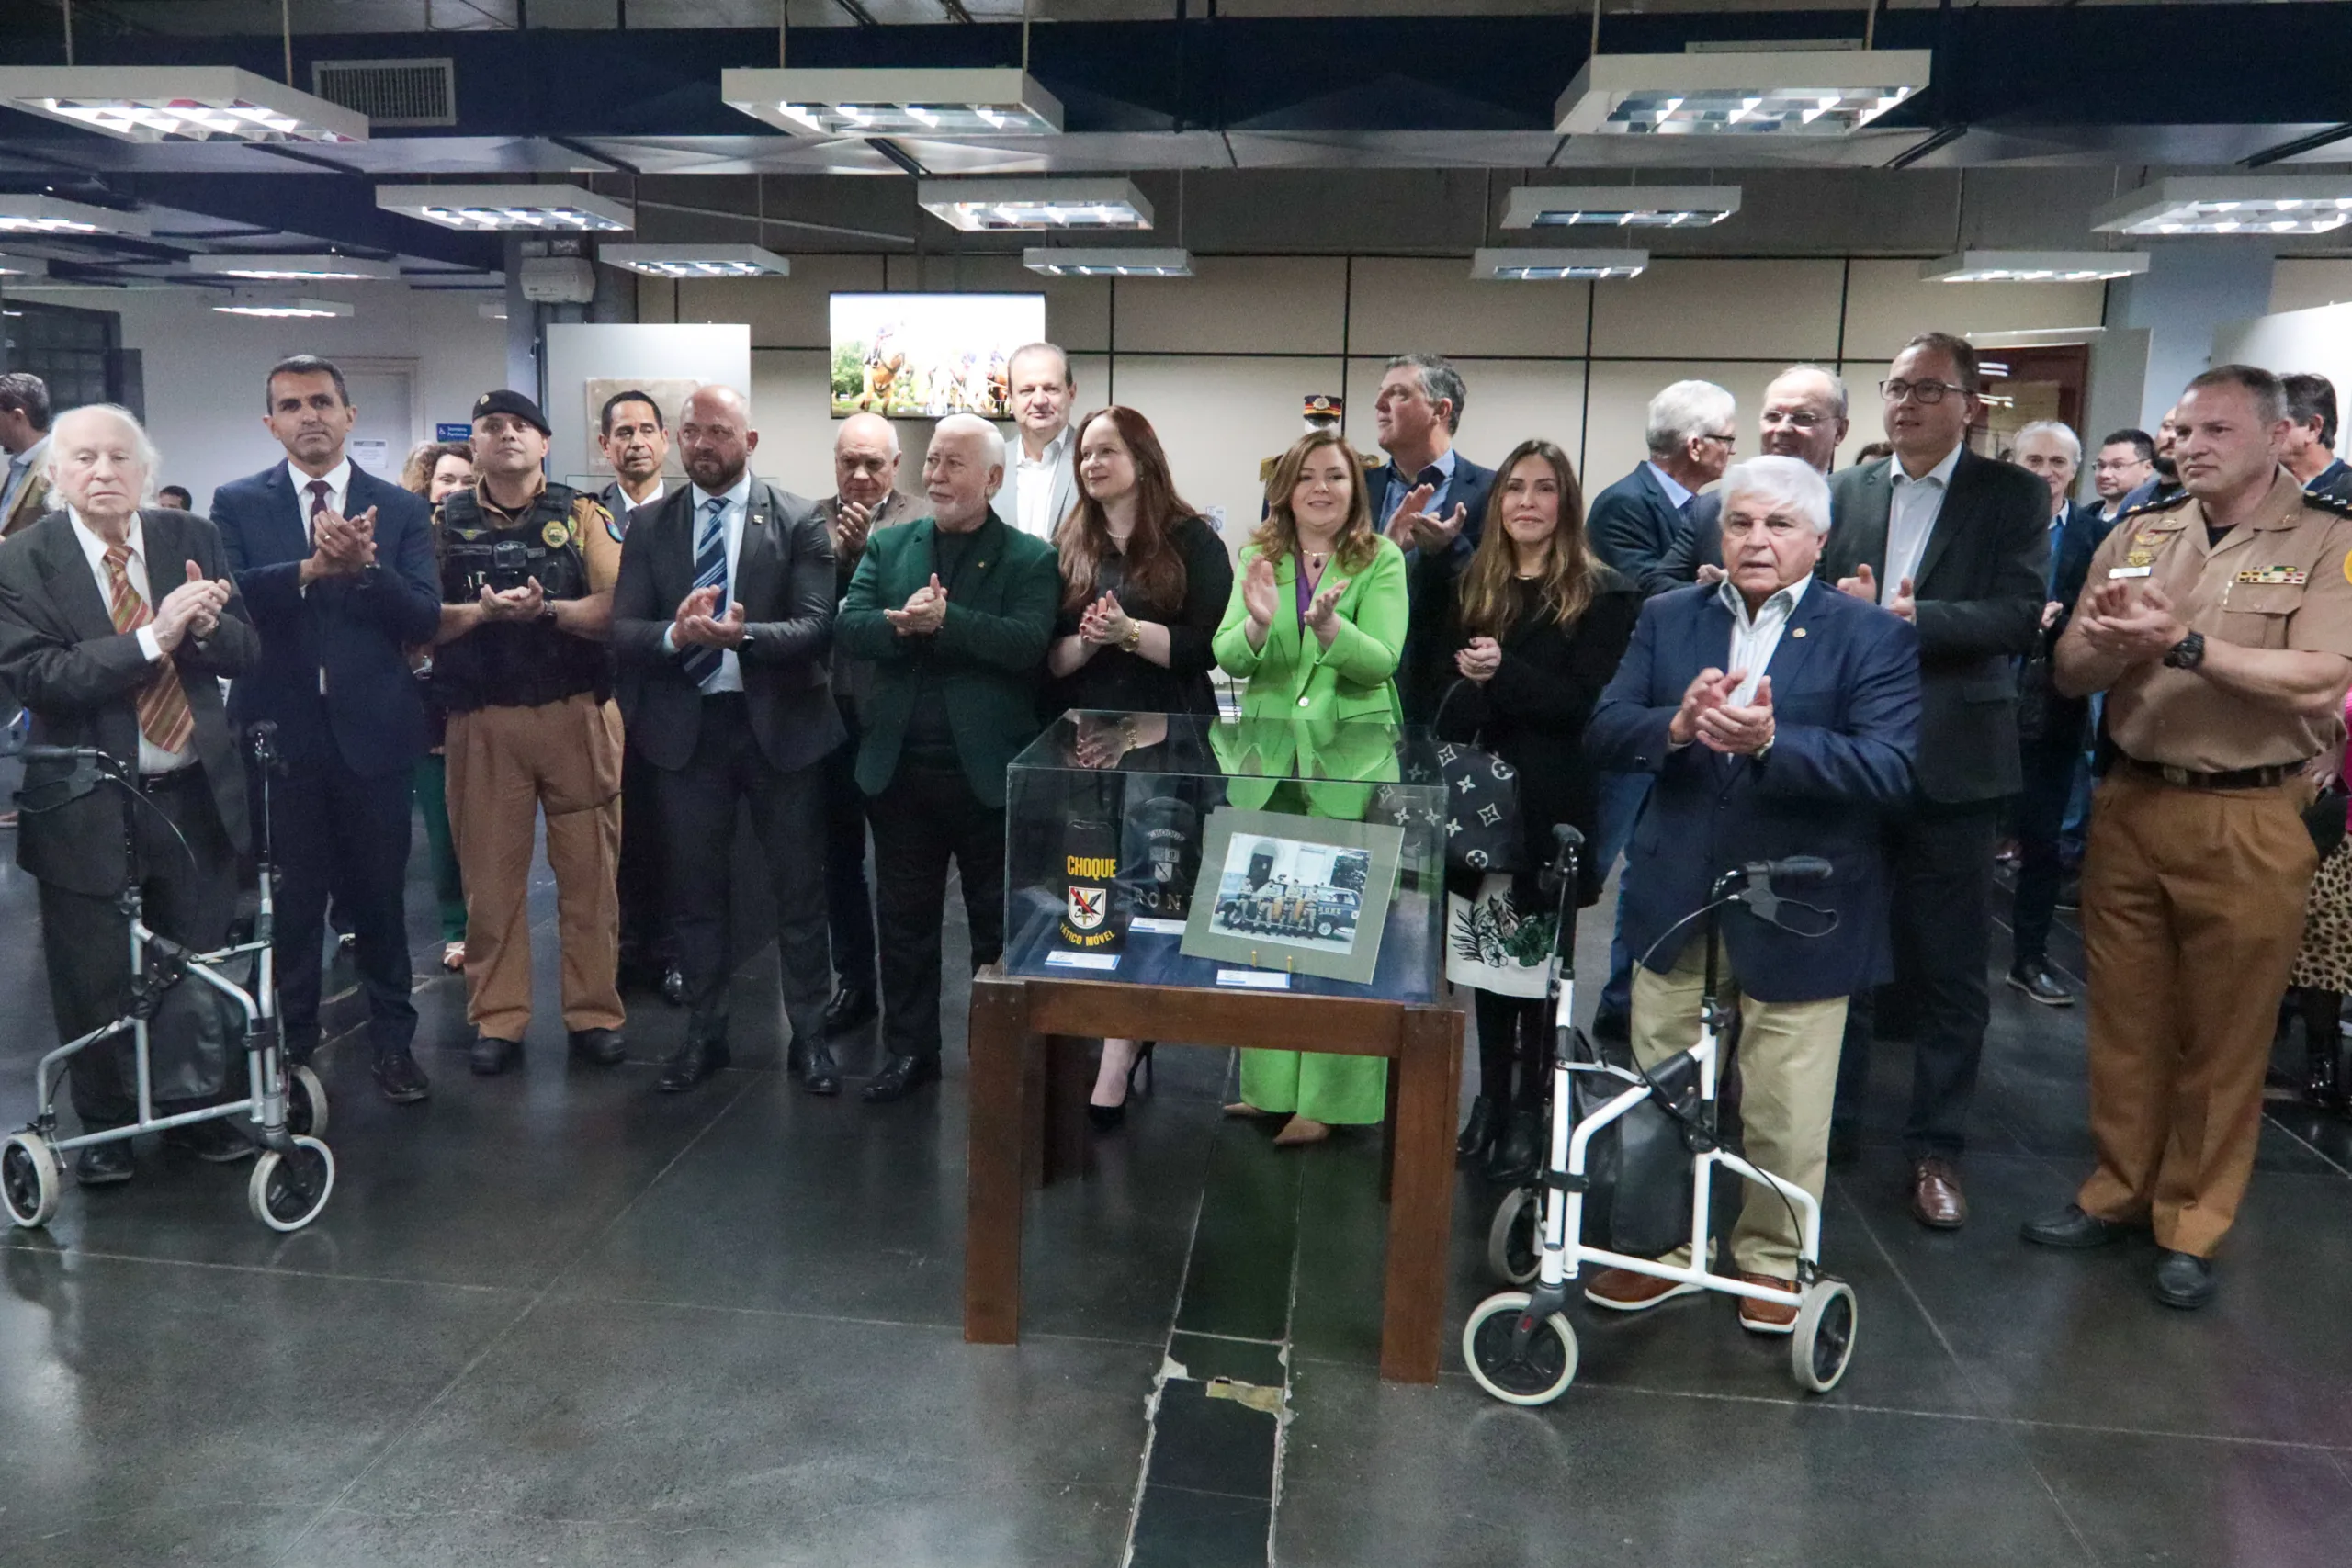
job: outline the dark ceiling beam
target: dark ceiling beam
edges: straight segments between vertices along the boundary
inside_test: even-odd
[[[960,0],[938,0],[941,9],[949,21],[960,24],[973,24],[976,20]]]
[[[879,25],[876,17],[857,0],[834,0],[835,6],[862,28],[871,28]]]
[[[2249,168],[2263,167],[2352,137],[2352,122],[2335,126],[2258,152],[2242,160],[2241,165]]]
[[[1968,127],[1954,124],[1943,126],[1897,154],[1882,166],[1888,170],[1900,170],[1910,166],[1965,135]]]

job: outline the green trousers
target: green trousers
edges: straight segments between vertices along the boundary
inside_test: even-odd
[[[413,795],[423,815],[435,882],[439,922],[443,942],[463,942],[467,930],[467,914],[462,878],[456,855],[447,804],[446,758],[438,753],[429,753],[417,762],[412,774]]]
[[[1243,1101],[1262,1111],[1297,1114],[1328,1124],[1375,1124],[1384,1119],[1387,1062],[1379,1057],[1244,1048],[1241,1053],[1240,1091]]]

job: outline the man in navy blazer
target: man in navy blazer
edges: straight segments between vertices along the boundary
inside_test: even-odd
[[[1721,953],[1740,998],[1745,1152],[1754,1163],[1820,1196],[1848,998],[1891,971],[1880,818],[1909,799],[1920,704],[1917,635],[1909,623],[1812,579],[1831,519],[1827,482],[1803,459],[1768,456],[1731,468],[1723,491],[1724,582],[1663,593],[1645,604],[1631,646],[1588,727],[1587,751],[1600,767],[1655,779],[1629,854],[1624,935],[1637,954],[1632,998],[1632,1047],[1638,1061],[1654,1066],[1695,1043],[1703,982],[1702,925],[1676,926],[1705,903],[1713,880],[1728,868],[1759,859],[1819,855],[1833,867],[1826,882],[1785,890],[1822,912],[1792,911],[1789,931],[1736,905],[1721,914]],[[1795,1322],[1797,1233],[1785,1202],[1753,1185],[1730,1243],[1738,1271],[1752,1282],[1791,1290],[1787,1303],[1742,1298],[1741,1323],[1753,1333],[1788,1334]],[[1696,1288],[1613,1269],[1594,1276],[1586,1294],[1602,1307],[1636,1312]]]
[[[1461,455],[1453,444],[1466,400],[1466,385],[1455,366],[1437,354],[1416,353],[1394,356],[1386,365],[1374,404],[1376,439],[1388,459],[1363,476],[1374,522],[1407,553],[1409,595],[1419,608],[1410,624],[1433,628],[1446,624],[1441,606],[1422,601],[1425,593],[1448,592],[1480,536],[1495,474]],[[1427,723],[1453,676],[1448,662],[1417,658],[1409,648],[1399,668],[1399,698],[1408,718]],[[1447,570],[1422,571],[1423,558],[1450,558]]]
[[[318,1045],[323,925],[329,890],[350,917],[368,1010],[376,1085],[395,1104],[424,1100],[429,1087],[410,1049],[415,1029],[404,900],[410,828],[410,773],[428,746],[424,702],[406,649],[431,645],[440,618],[429,510],[424,499],[356,468],[345,451],[356,416],[342,373],[330,362],[306,354],[280,361],[266,377],[265,423],[286,449],[287,461],[217,490],[210,508],[235,579],[261,639],[263,657],[231,689],[234,722],[274,721],[288,773],[269,786],[273,856],[283,873],[276,938],[277,982],[288,1055],[300,1062]]]

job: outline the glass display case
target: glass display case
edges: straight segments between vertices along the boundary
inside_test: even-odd
[[[1432,1001],[1442,970],[1446,785],[1426,729],[1369,720],[1216,719],[1198,716],[1073,712],[1063,715],[1010,765],[1004,969],[1010,975]]]

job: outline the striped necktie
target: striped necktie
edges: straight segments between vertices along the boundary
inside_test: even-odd
[[[719,590],[714,615],[724,617],[729,603],[725,517],[727,502],[723,496],[706,501],[696,537],[695,591],[715,586]],[[685,651],[680,662],[684,672],[697,686],[706,686],[719,671],[724,655],[719,649],[695,645]]]
[[[163,750],[177,753],[186,750],[193,737],[194,716],[170,656],[166,653],[158,660],[156,673],[140,694],[136,706],[141,734]],[[110,545],[103,554],[110,588],[110,615],[119,634],[131,634],[153,621],[150,608],[128,578],[127,568],[131,554],[127,545]]]

